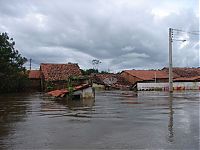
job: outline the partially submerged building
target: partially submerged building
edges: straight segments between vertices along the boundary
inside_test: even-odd
[[[68,99],[90,99],[95,97],[95,92],[91,85],[89,84],[81,84],[81,85],[73,87],[74,88],[70,91],[69,89],[65,89],[55,90],[48,92],[48,94],[55,97],[59,97],[63,98],[66,97]]]
[[[122,71],[121,75],[134,85],[132,86],[134,87],[138,90],[169,90],[168,76],[168,68],[164,68],[161,70],[128,70]],[[200,68],[173,68],[173,82],[174,82],[173,86],[174,90],[200,90],[200,85],[199,81],[200,73]]]
[[[175,67],[172,69],[173,75],[173,82],[174,82],[173,86],[174,90],[200,90],[200,68],[196,68],[182,67]],[[163,68],[162,71],[164,71],[168,73],[169,68]]]
[[[97,88],[110,89],[118,89],[125,90],[130,89],[132,84],[124,78],[119,74],[109,73],[106,73],[102,74],[93,74],[92,77],[93,83],[93,87]]]
[[[158,70],[125,70],[121,72],[121,75],[126,79],[133,84],[137,83],[138,82],[146,82],[150,83],[155,82],[167,82],[168,80],[168,74],[166,72]]]
[[[122,90],[127,89],[134,88],[138,90],[169,90],[168,77],[168,68],[164,68],[160,70],[125,70],[118,74],[109,73],[99,74],[92,74],[89,78],[82,76],[79,66],[76,64],[71,63],[65,64],[54,64],[44,63],[40,65],[40,70],[32,70],[29,72],[30,86],[33,89],[48,91],[60,89],[65,89],[70,87],[70,86],[74,87],[86,84],[92,85],[91,79],[93,82],[93,87],[97,87],[105,89],[120,89]],[[198,88],[200,91],[200,68],[179,68],[175,67],[173,70],[173,83],[174,81],[173,88],[176,90],[193,89],[197,90]],[[92,89],[89,90],[92,91]],[[85,87],[87,86],[82,86]]]
[[[197,76],[193,77],[181,77],[174,79],[174,81],[173,86],[174,90],[200,90],[200,76]]]
[[[90,81],[89,78],[82,76],[80,69],[78,65],[79,64],[74,64],[70,63],[66,64],[44,64],[44,63],[40,65],[40,70],[31,70],[29,73],[29,78],[31,82],[31,88],[39,87],[43,91],[52,91],[49,94],[56,97],[69,97],[67,96],[75,97],[79,99],[86,98],[94,98],[95,94]]]
[[[78,64],[74,64],[70,63],[66,64],[44,64],[44,63],[40,65],[41,77],[41,85],[43,90],[63,89],[66,88],[67,88],[68,79],[73,76],[80,76],[82,75],[79,67]]]

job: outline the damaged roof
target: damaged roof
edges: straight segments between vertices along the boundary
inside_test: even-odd
[[[57,81],[66,80],[71,76],[77,76],[81,75],[81,72],[79,67],[78,64],[75,64],[69,63],[67,64],[41,64],[40,67],[42,73],[45,80],[48,81]]]
[[[63,97],[67,94],[69,94],[69,91],[66,89],[62,89],[58,90],[54,90],[47,93],[48,94],[55,97]],[[88,88],[89,87],[91,86],[88,84],[83,84],[79,85],[73,88],[75,89],[72,91],[76,91]]]
[[[120,74],[107,73],[105,74],[94,74],[92,78],[93,78],[93,82],[95,83],[102,84],[107,84],[105,83],[110,81],[108,80],[113,80],[114,83],[113,84],[117,85],[121,85],[128,86],[132,84],[120,75]],[[107,80],[109,81],[106,81]],[[114,81],[115,80],[117,81]]]

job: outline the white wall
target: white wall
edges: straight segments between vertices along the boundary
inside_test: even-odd
[[[169,83],[137,83],[137,89],[140,90],[168,90],[169,88]],[[173,85],[174,90],[200,90],[200,82],[174,82]]]
[[[178,89],[182,90],[181,89],[185,90],[183,89],[188,90],[200,90],[200,82],[174,82],[174,85],[173,86],[175,90],[180,90]]]
[[[92,88],[93,87],[89,87],[85,89],[83,89],[83,98],[94,98],[95,96],[95,94]]]
[[[82,98],[94,98],[95,97],[95,93],[92,88],[93,87],[90,87],[80,90],[74,92],[73,95],[81,95]]]

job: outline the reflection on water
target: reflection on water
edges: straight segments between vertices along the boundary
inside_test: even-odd
[[[42,116],[47,115],[51,116],[52,117],[59,117],[66,116],[77,117],[81,117],[90,118],[91,113],[89,112],[93,111],[92,107],[93,107],[95,100],[96,99],[86,99],[76,100],[58,99],[51,99],[51,103],[50,104],[48,97],[47,100],[42,102],[41,104],[41,108]]]
[[[198,149],[199,137],[199,92],[183,92],[170,94],[163,92],[140,92],[136,94],[132,92],[110,91],[96,92],[96,99],[80,100],[72,100],[54,99],[42,93],[24,94],[13,94],[0,96],[0,147],[7,149],[67,149],[65,148],[74,149],[149,149]]]
[[[6,136],[15,132],[11,130],[15,127],[15,123],[21,121],[26,121],[24,120],[27,116],[27,109],[29,109],[29,104],[26,100],[27,94],[13,94],[7,95],[9,94],[5,94],[1,96],[0,97],[0,147],[3,148],[9,146],[2,142],[2,139]],[[23,97],[23,99],[20,98]]]
[[[173,109],[173,93],[169,93],[169,123],[168,127],[169,133],[169,142],[173,142],[174,135],[173,126],[173,112],[174,114]]]
[[[57,102],[61,104],[66,105],[69,109],[74,110],[78,108],[92,108],[93,104],[94,106],[95,99],[83,99],[81,100],[71,100],[61,101],[63,100],[57,101]]]

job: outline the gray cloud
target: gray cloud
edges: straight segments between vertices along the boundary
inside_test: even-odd
[[[0,32],[7,32],[13,37],[16,42],[16,46],[22,54],[29,58],[33,59],[35,68],[42,62],[56,62],[60,63],[73,62],[78,63],[83,68],[88,68],[93,67],[91,63],[92,59],[100,59],[102,63],[99,68],[103,70],[110,69],[116,72],[123,69],[140,68],[161,68],[168,65],[168,28],[171,27],[190,31],[197,30],[199,26],[198,22],[199,16],[197,0],[186,1],[174,1],[170,0],[164,2],[156,0],[150,2],[142,0],[136,2],[129,0],[85,0],[49,1],[45,0],[41,1],[26,1],[22,0],[18,1],[14,0],[8,2],[0,0]],[[183,43],[173,42],[173,57],[175,66],[190,66],[194,67],[199,66],[199,44],[195,44],[199,42],[199,36],[190,35],[186,36],[181,33],[176,33],[177,38],[187,38],[188,42],[186,45],[180,45]]]

